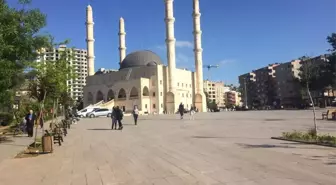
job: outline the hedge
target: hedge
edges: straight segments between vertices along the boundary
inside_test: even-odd
[[[2,126],[6,126],[12,123],[14,119],[14,118],[13,114],[5,112],[0,112],[0,125]]]

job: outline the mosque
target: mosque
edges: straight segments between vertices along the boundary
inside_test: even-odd
[[[193,0],[193,26],[194,44],[195,72],[176,68],[174,25],[173,0],[164,0],[165,6],[166,42],[168,66],[164,65],[159,56],[153,52],[148,50],[143,50],[131,52],[126,57],[125,24],[124,19],[120,17],[119,26],[119,38],[120,70],[98,71],[94,73],[94,59],[93,12],[90,4],[87,8],[87,18],[86,22],[87,38],[87,51],[88,75],[84,89],[84,107],[98,103],[102,107],[110,108],[115,105],[121,107],[126,112],[130,112],[136,104],[142,113],[175,113],[182,102],[187,110],[193,105],[201,112],[206,112],[206,100],[203,88],[202,48],[201,43],[201,34],[200,19],[199,0]]]

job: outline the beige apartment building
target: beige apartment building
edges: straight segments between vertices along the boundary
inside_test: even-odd
[[[203,88],[204,86],[204,90],[208,95],[210,97],[208,97],[210,101],[214,101],[217,103],[218,107],[225,107],[226,103],[226,98],[225,93],[229,91],[230,91],[230,89],[229,87],[225,87],[223,82],[215,82],[207,80],[205,80],[204,83]]]
[[[301,65],[300,60],[294,60],[289,62],[281,64],[275,67],[275,77],[276,83],[275,87],[277,98],[276,97],[277,100],[282,106],[287,107],[293,107],[301,102],[301,98],[300,85],[297,79],[299,78],[299,74]]]
[[[76,75],[76,78],[68,81],[67,83],[69,91],[70,94],[73,99],[76,100],[83,97],[83,88],[86,84],[86,78],[88,75],[87,64],[87,60],[86,56],[88,51],[84,49],[80,49],[74,48],[70,50],[69,50],[72,55],[73,56],[71,60],[69,60],[69,65],[72,66]],[[45,50],[43,55],[38,57],[36,61],[38,62],[47,61],[57,61],[60,57],[60,52],[64,51],[67,47],[66,45],[62,45],[58,48],[55,48],[51,50]]]

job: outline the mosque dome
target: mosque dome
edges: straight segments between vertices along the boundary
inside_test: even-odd
[[[134,67],[147,66],[154,66],[162,64],[162,62],[159,56],[153,52],[148,50],[141,50],[143,51],[139,51],[133,52],[127,55],[120,65],[120,69],[130,68]]]

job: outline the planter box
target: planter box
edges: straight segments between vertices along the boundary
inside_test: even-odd
[[[49,153],[53,152],[53,141],[52,136],[43,136],[42,139],[42,148],[44,153]]]
[[[327,147],[331,147],[336,148],[336,145],[331,144],[327,143],[322,143],[315,141],[313,142],[309,141],[305,141],[293,139],[288,139],[280,137],[271,137],[271,139],[280,140],[294,142],[306,144],[315,145],[323,146]]]

